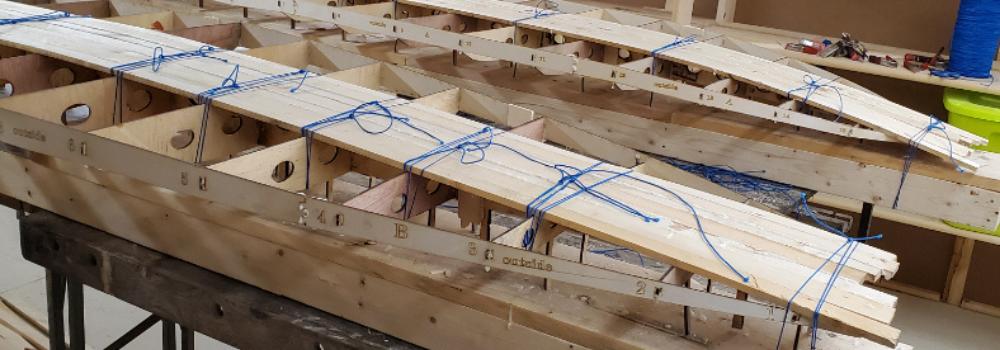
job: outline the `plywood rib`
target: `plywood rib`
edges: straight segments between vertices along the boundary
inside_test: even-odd
[[[680,38],[670,34],[572,14],[546,15],[534,19],[535,7],[493,0],[402,0],[398,3],[411,4],[500,21],[546,32],[557,33],[603,44],[630,49],[648,54]],[[739,80],[780,92],[787,92],[803,87],[807,73],[789,66],[705,43],[693,43],[658,52],[657,57],[688,64],[731,76]],[[834,113],[843,112],[844,117],[894,136],[901,142],[907,142],[930,125],[929,117],[877,96],[838,82],[833,82],[828,85],[836,88],[843,97],[843,102],[832,88],[819,88],[807,99],[810,104]],[[944,158],[954,158],[957,163],[968,169],[977,170],[980,164],[970,157],[974,152],[966,146],[984,144],[986,139],[957,128],[946,127],[950,140],[940,131],[933,131],[920,143],[920,148]],[[805,99],[806,90],[798,90],[790,94],[798,100]]]
[[[698,210],[708,234],[725,256],[752,279],[744,284],[711,254],[695,228],[694,218],[682,202],[632,181],[616,180],[603,185],[600,190],[662,220],[652,224],[592,198],[579,197],[551,210],[546,218],[560,225],[629,247],[758,296],[784,303],[822,260],[841,245],[842,240],[813,227],[685,187],[641,175],[636,176],[676,192]],[[0,42],[104,71],[120,64],[148,59],[157,45],[169,53],[197,50],[199,43],[166,34],[93,19],[77,18],[0,26]],[[298,82],[218,98],[213,105],[294,129],[374,100],[389,100],[395,97],[323,77],[313,77],[295,94],[287,91]],[[484,162],[462,166],[455,158],[439,162],[424,173],[428,178],[510,207],[522,208],[559,180],[558,174],[502,149],[489,148]],[[201,59],[165,63],[158,73],[147,69],[130,72],[128,78],[188,96],[219,86],[235,64],[241,65],[240,82],[290,72],[296,69],[235,53],[227,52],[218,54],[229,62]],[[840,278],[821,312],[827,325],[885,343],[894,343],[899,333],[887,325],[894,313],[895,297],[864,287],[848,278]],[[318,131],[317,139],[399,168],[404,162],[439,146],[437,142],[414,130],[396,127],[380,135],[365,134],[350,122]],[[399,103],[392,113],[409,118],[411,122],[448,142],[482,130],[484,125],[420,105]],[[585,168],[596,161],[508,133],[494,139],[539,160]],[[872,279],[893,275],[897,266],[894,255],[863,245],[852,259],[848,268]],[[821,281],[815,281],[794,302],[795,311],[811,313],[824,286]],[[0,15],[9,19],[48,11],[10,2],[0,2]],[[625,172],[624,168],[602,165],[602,169]],[[584,180],[589,183],[601,179],[597,176]]]

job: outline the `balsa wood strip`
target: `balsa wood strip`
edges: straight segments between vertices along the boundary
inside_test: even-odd
[[[666,196],[648,193],[648,189],[616,181],[608,184],[605,193],[620,198],[636,198],[636,207],[663,217],[661,223],[647,223],[592,199],[571,200],[549,213],[549,218],[562,225],[640,250],[645,253],[770,299],[781,300],[791,294],[812,270],[797,263],[794,258],[779,256],[762,257],[752,251],[753,242],[760,238],[748,239],[744,232],[748,227],[760,230],[780,229],[791,235],[805,233],[820,250],[833,250],[837,244],[829,235],[818,230],[765,212],[713,201],[712,196],[647,177],[642,178],[672,189],[700,209],[708,231],[717,242],[733,242],[722,247],[728,258],[752,277],[751,284],[741,284],[709,251],[693,228],[693,218],[682,204]],[[0,41],[101,69],[149,57],[155,45],[178,51],[195,50],[200,44],[159,33],[132,29],[126,30],[119,25],[88,19],[30,23],[0,28]],[[250,91],[217,99],[214,105],[294,128],[372,100],[386,100],[389,96],[320,77],[311,78],[299,93],[289,94],[282,88]],[[487,160],[470,166],[443,161],[425,173],[431,179],[512,207],[523,206],[558,180],[558,175],[547,173],[517,156],[490,149]],[[242,65],[241,76],[242,81],[290,71],[289,67],[269,63],[237,54],[225,53],[231,64],[208,60],[173,62],[156,73],[139,69],[128,76],[187,96],[217,86],[236,62]],[[841,279],[822,313],[830,323],[843,323],[882,342],[893,343],[898,333],[884,324],[892,316],[893,298]],[[437,146],[437,142],[410,130],[394,129],[377,137],[356,131],[356,127],[332,127],[318,133],[318,138],[382,162],[396,166]],[[457,139],[482,129],[483,125],[414,104],[405,104],[392,109],[400,116],[405,116],[445,140]],[[583,168],[593,164],[593,160],[532,142],[506,133],[496,140],[537,158]],[[815,302],[822,285],[813,283],[793,304],[798,311],[808,311]],[[43,12],[27,6],[4,2],[2,6],[7,17]],[[893,265],[893,256],[865,249],[884,265]],[[40,43],[36,38],[44,35],[52,39]],[[608,170],[621,171],[625,169],[607,166]],[[874,273],[891,274],[894,269]],[[717,238],[738,233],[737,237]]]
[[[517,22],[518,26],[580,38],[604,44],[631,49],[650,54],[665,45],[675,42],[679,37],[665,33],[572,14],[560,14],[534,17],[535,11],[534,7],[493,0],[403,0],[402,3],[435,8],[467,15],[512,23]],[[658,52],[658,57],[676,61],[731,75],[737,79],[782,92],[795,90],[804,86],[805,72],[782,64],[778,64],[750,55],[703,43],[693,43]],[[834,113],[843,110],[844,117],[893,135],[900,141],[907,142],[931,124],[928,117],[887,100],[834,81],[830,86],[837,88],[843,96],[843,107],[836,92],[829,88],[820,88],[808,98],[811,103],[823,109]],[[953,142],[947,140],[940,131],[931,132],[920,145],[922,149],[946,158],[953,156],[960,165],[975,170],[980,165],[969,157],[974,152],[965,145],[985,144],[986,140],[980,137],[956,128],[947,128]],[[804,99],[806,91],[801,90],[790,93],[799,100]]]

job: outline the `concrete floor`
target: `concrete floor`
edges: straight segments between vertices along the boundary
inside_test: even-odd
[[[919,350],[944,349],[984,350],[1000,348],[1000,318],[983,315],[949,305],[905,295],[899,295],[898,309],[893,325],[902,330],[902,341]],[[45,294],[43,269],[21,258],[17,220],[12,210],[0,206],[0,295],[40,320],[45,318]],[[92,349],[102,349],[123,333],[148,316],[146,312],[93,289],[85,288],[85,297],[87,342]],[[159,349],[161,331],[159,327],[154,327],[132,343],[125,349]],[[208,350],[233,348],[200,334],[196,337],[196,348]]]

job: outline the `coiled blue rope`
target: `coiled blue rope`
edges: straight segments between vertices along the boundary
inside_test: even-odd
[[[798,289],[789,300],[786,306],[778,341],[775,349],[778,350],[780,347],[791,306],[794,300],[826,265],[839,255],[841,255],[818,301],[813,313],[811,328],[811,349],[815,350],[818,332],[819,322],[821,310],[834,286],[841,272],[845,269],[853,254],[862,241],[874,240],[883,238],[881,234],[876,236],[856,238],[848,236],[841,231],[829,226],[814,215],[808,205],[804,192],[801,195],[801,204],[811,219],[822,227],[843,237],[847,240],[823,262],[806,280]]]
[[[839,110],[837,118],[833,121],[838,121],[842,118],[844,104],[842,95],[838,88],[832,85],[831,84],[836,80],[831,80],[821,84],[822,78],[807,74],[803,76],[803,81],[806,85],[795,89],[789,90],[786,94],[787,99],[792,99],[791,93],[798,91],[806,91],[806,92],[799,108],[800,112],[804,107],[813,93],[822,88],[828,88],[836,92],[839,98],[840,102]]]
[[[953,35],[947,73],[938,73],[950,77],[992,78],[991,72],[995,54],[1000,40],[1000,2],[995,0],[962,0],[959,9]]]
[[[652,59],[651,61],[650,74],[656,74],[656,63],[658,59],[657,54],[664,51],[694,43],[697,36],[696,34],[693,34],[683,38],[679,37],[675,38],[674,42],[670,43],[652,51],[651,54]]]
[[[950,137],[945,129],[945,125],[938,119],[930,114],[930,122],[927,127],[913,136],[909,141],[909,145],[906,153],[904,157],[904,165],[901,174],[901,178],[893,204],[893,209],[896,209],[898,206],[903,186],[911,165],[919,149],[919,145],[926,136],[935,130],[939,130],[944,134],[948,141],[950,159],[953,165],[959,172],[964,173],[964,171],[955,161],[953,155],[953,146]]]
[[[0,25],[6,25],[30,22],[40,22],[60,19],[69,18],[88,18],[91,16],[83,16],[73,15],[65,11],[60,10],[56,10],[48,13],[17,18],[0,19]]]

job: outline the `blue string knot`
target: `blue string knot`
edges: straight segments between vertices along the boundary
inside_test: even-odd
[[[806,73],[803,77],[803,81],[806,85],[795,89],[789,90],[786,94],[787,99],[792,99],[791,95],[793,92],[805,90],[806,92],[801,105],[800,104],[799,111],[801,111],[808,101],[812,94],[822,88],[828,88],[836,92],[840,101],[840,105],[838,115],[834,121],[839,121],[843,114],[843,109],[844,105],[843,100],[843,96],[837,87],[830,85],[836,80],[831,80],[821,84],[822,78],[813,76]]]
[[[893,209],[897,208],[905,180],[913,161],[916,156],[920,144],[926,136],[935,130],[941,131],[945,136],[948,141],[950,160],[955,168],[961,173],[965,172],[955,161],[953,153],[953,144],[945,128],[945,124],[933,115],[929,115],[930,121],[927,127],[913,136],[909,141],[909,145],[906,153],[904,157],[904,165],[901,174],[901,179],[893,205]]]
[[[837,234],[846,239],[845,242],[824,261],[806,280],[793,295],[789,300],[786,306],[778,341],[775,350],[779,349],[787,320],[787,316],[790,311],[793,301],[806,287],[820,271],[837,256],[841,255],[832,274],[831,274],[814,310],[811,328],[812,332],[811,345],[811,349],[816,350],[816,344],[821,310],[833,288],[837,280],[861,242],[880,239],[884,236],[881,234],[869,237],[852,237],[848,236],[841,231],[831,227],[816,217],[809,207],[804,193],[800,193],[801,201],[801,205],[812,220],[824,228]]]

